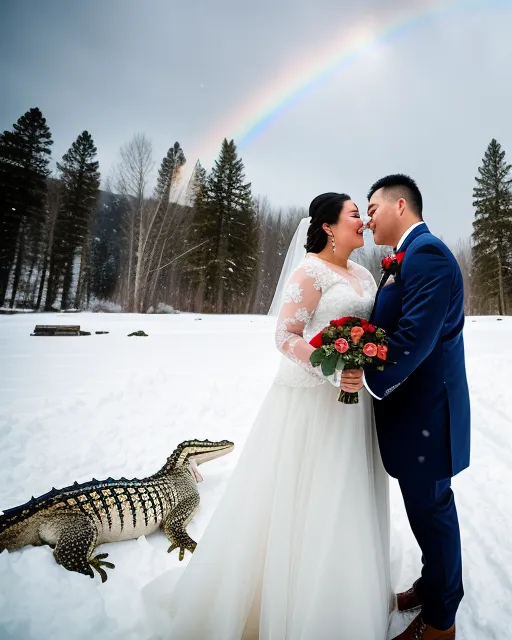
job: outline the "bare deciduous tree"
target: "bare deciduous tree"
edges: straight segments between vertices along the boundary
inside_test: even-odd
[[[59,181],[55,179],[49,179],[48,183],[47,202],[47,221],[43,243],[43,250],[41,267],[41,271],[39,275],[39,289],[35,308],[39,310],[41,307],[45,286],[46,278],[51,256],[51,248],[53,244],[56,221],[61,207],[61,186]],[[47,294],[54,295],[48,288]],[[54,302],[51,299],[50,304]]]
[[[149,219],[152,213],[146,199],[148,194],[150,176],[154,166],[152,144],[144,134],[135,134],[131,141],[120,149],[120,160],[116,168],[114,181],[118,192],[127,198],[130,205],[125,227],[127,240],[121,297],[121,305],[131,311],[140,311],[140,281],[142,252],[150,225]]]
[[[129,214],[125,223],[126,243],[124,255],[124,271],[120,301],[125,309],[136,312],[143,312],[156,303],[159,289],[166,290],[165,281],[170,282],[174,270],[170,268],[178,258],[184,243],[184,232],[187,222],[184,212],[185,208],[177,202],[181,196],[177,188],[185,158],[178,142],[169,151],[161,166],[157,188],[154,196],[150,198],[148,194],[151,177],[154,166],[151,143],[144,135],[138,134],[121,149],[115,180],[116,189],[130,201]]]
[[[466,316],[473,315],[477,312],[478,302],[476,298],[476,293],[473,280],[472,265],[472,247],[471,238],[459,239],[453,248],[453,253],[460,267],[464,284],[464,310]]]

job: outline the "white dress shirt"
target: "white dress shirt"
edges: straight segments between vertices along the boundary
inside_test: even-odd
[[[424,221],[419,221],[408,228],[404,233],[397,244],[396,251],[398,252],[408,236],[415,228],[423,224],[425,224]],[[380,401],[382,398],[376,396],[368,386],[365,379],[364,372],[362,381],[365,387],[372,396]]]
[[[397,245],[396,250],[398,252],[408,236],[415,228],[425,223],[424,221],[420,221],[410,226],[405,232],[400,239]]]

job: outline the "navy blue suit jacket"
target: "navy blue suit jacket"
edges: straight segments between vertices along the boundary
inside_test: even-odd
[[[452,477],[469,465],[470,449],[470,403],[466,376],[463,337],[464,316],[463,281],[458,263],[448,248],[422,224],[412,230],[398,251],[405,251],[405,256],[394,282],[383,287],[378,292],[371,319],[374,324],[386,330],[389,335],[388,359],[398,362],[382,371],[365,370],[366,385],[381,400],[373,400],[379,444],[384,465],[390,475],[400,479],[419,475],[435,480]]]

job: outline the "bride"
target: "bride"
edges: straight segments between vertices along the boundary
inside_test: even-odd
[[[180,580],[164,603],[157,604],[160,577],[145,588],[146,609],[159,638],[174,640],[382,640],[386,638],[392,595],[389,572],[389,535],[388,482],[378,454],[370,397],[364,389],[359,392],[359,405],[345,405],[337,401],[339,381],[326,378],[308,362],[313,348],[307,342],[333,319],[348,315],[369,318],[376,291],[375,281],[366,269],[348,259],[353,250],[363,245],[363,224],[357,207],[346,194],[326,193],[315,198],[310,205],[310,219],[302,220],[289,250],[281,278],[293,272],[274,300],[281,298],[275,337],[278,349],[286,356],[262,406],[225,493]],[[306,256],[303,248],[307,228]]]

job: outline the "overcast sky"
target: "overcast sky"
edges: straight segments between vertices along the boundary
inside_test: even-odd
[[[157,163],[176,140],[180,142],[191,167],[199,157],[208,169],[224,136],[235,137],[244,121],[263,112],[256,99],[263,94],[276,104],[278,92],[287,95],[290,80],[302,78],[309,62],[339,52],[351,42],[380,33],[378,44],[339,68],[292,103],[240,149],[254,194],[267,195],[273,206],[308,205],[312,198],[323,191],[347,191],[360,206],[366,208],[366,190],[375,179],[392,172],[406,172],[416,179],[424,195],[426,220],[433,232],[452,242],[471,233],[473,180],[488,143],[495,136],[512,160],[512,0],[447,2],[408,0],[260,0],[251,3],[238,0],[85,0],[0,0],[0,130],[7,129],[29,108],[39,106],[52,130],[54,160],[60,158],[81,131],[88,129],[97,144],[103,179],[107,177],[123,144],[139,131],[152,139]],[[413,11],[419,16],[432,7],[438,11],[389,37],[382,37],[383,28],[397,24]]]

